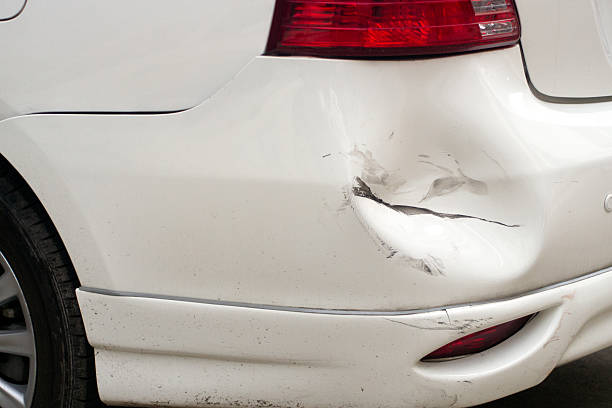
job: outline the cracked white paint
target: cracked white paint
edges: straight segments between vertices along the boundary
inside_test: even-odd
[[[348,153],[355,166],[358,171],[361,171],[361,177],[366,183],[379,185],[390,191],[396,191],[407,182],[406,178],[399,172],[390,172],[381,165],[373,156],[372,152],[364,148],[359,148],[358,146],[354,146],[353,150]]]

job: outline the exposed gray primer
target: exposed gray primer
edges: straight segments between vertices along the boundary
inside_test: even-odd
[[[443,271],[444,265],[441,259],[429,255],[424,258],[414,258],[404,254],[400,254],[397,258],[396,255],[400,252],[380,237],[374,229],[357,214],[359,220],[377,246],[380,252],[384,252],[387,259],[395,259],[404,262],[414,269],[424,272],[429,275],[434,276],[446,276]]]
[[[434,197],[445,195],[453,192],[463,187],[474,194],[483,195],[488,193],[488,186],[482,181],[466,176],[460,167],[459,162],[455,159],[453,159],[457,168],[453,170],[426,160],[419,160],[420,163],[431,165],[448,174],[448,176],[435,179],[432,183],[427,193],[420,201],[421,202],[425,201]]]
[[[445,276],[444,269],[444,264],[442,260],[436,257],[429,255],[424,258],[416,258],[405,256],[401,256],[410,266],[414,268],[422,271],[432,276]]]
[[[392,191],[396,191],[400,187],[406,183],[406,179],[399,175],[395,174],[391,174],[381,165],[375,160],[371,151],[367,150],[359,150],[356,145],[349,155],[352,159],[358,162],[359,166],[362,170],[361,174],[361,178],[367,182],[372,184],[381,185]]]
[[[425,208],[413,206],[390,204],[373,194],[373,193],[369,186],[360,178],[356,176],[355,181],[355,185],[353,188],[353,195],[369,199],[381,204],[395,211],[408,215],[432,215],[440,218],[457,219],[473,219],[511,228],[519,227],[522,225],[516,224],[506,224],[501,222],[474,216],[460,214],[444,213],[438,212]]]

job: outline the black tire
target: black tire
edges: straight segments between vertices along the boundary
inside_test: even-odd
[[[99,400],[96,382],[93,351],[87,342],[84,327],[74,291],[80,284],[65,248],[49,217],[31,189],[7,161],[0,156],[0,249],[17,279],[28,309],[35,340],[36,356],[35,385],[32,389],[30,406],[26,400],[26,408],[89,408],[102,406]],[[3,378],[2,367],[0,363],[0,378]]]

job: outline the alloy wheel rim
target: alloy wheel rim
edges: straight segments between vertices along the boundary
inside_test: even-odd
[[[25,408],[31,406],[36,378],[36,354],[34,333],[30,313],[23,292],[11,267],[4,255],[0,251],[0,407],[5,408]]]

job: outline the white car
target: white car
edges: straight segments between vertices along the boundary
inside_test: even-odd
[[[92,408],[101,404],[131,406],[352,407],[466,407],[503,397],[540,383],[555,367],[612,345],[612,0],[0,0],[0,377],[1,408]]]

